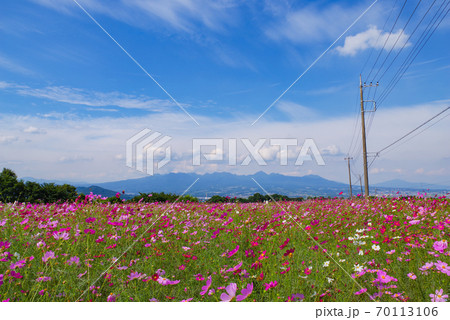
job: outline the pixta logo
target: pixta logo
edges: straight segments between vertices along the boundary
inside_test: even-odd
[[[170,162],[171,156],[171,148],[169,145],[163,150],[164,154],[164,159],[155,162],[155,154],[162,149],[164,145],[173,138],[169,136],[163,136],[162,133],[150,130],[151,129],[144,129],[127,140],[126,145],[126,165],[131,168],[134,168],[138,171],[146,173],[149,175],[153,175],[155,166],[160,169]]]

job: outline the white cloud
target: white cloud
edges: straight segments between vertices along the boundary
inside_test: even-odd
[[[58,159],[58,162],[63,163],[68,163],[85,162],[90,162],[94,160],[93,157],[89,157],[77,155],[73,155],[75,156],[63,156]]]
[[[344,45],[336,48],[337,52],[341,55],[346,56],[354,56],[359,52],[371,48],[380,49],[384,47],[384,50],[388,51],[392,49],[397,50],[405,46],[411,45],[411,43],[407,42],[409,36],[400,29],[394,33],[389,34],[388,32],[384,32],[375,26],[370,26],[367,30],[352,36],[347,36],[345,39]]]
[[[192,32],[197,29],[197,25],[203,26],[214,31],[219,31],[234,21],[234,9],[237,5],[235,0],[218,0],[214,1],[208,0],[153,0],[149,1],[141,0],[130,0],[122,1],[118,0],[108,1],[107,3],[97,0],[77,0],[85,9],[91,13],[97,13],[104,14],[133,25],[148,26],[149,21],[161,22],[167,26],[179,30],[187,32]],[[31,0],[39,4],[67,14],[80,11],[73,0]]]
[[[348,8],[338,4],[329,5],[322,7],[314,3],[308,5],[296,10],[287,5],[281,6],[266,6],[266,8],[274,8],[272,13],[277,17],[276,21],[267,26],[265,32],[268,37],[276,41],[286,40],[294,43],[303,44],[318,42],[335,38],[347,28],[371,3],[363,2]],[[374,7],[363,17],[366,23],[377,20],[378,15],[378,8]]]
[[[0,54],[0,68],[16,73],[27,75],[33,74],[34,73],[30,70],[11,59],[4,56]],[[1,87],[1,81],[0,83],[0,89]]]
[[[171,108],[176,106],[174,102],[164,99],[156,99],[143,95],[138,96],[126,94],[118,92],[110,92],[106,93],[94,91],[89,91],[77,88],[72,88],[60,86],[56,87],[34,88],[17,85],[13,83],[4,82],[0,82],[0,89],[14,89],[18,93],[22,95],[31,96],[61,102],[92,107],[97,107],[97,111],[106,111],[110,112],[116,110],[109,108],[101,108],[104,107],[114,107],[130,109],[138,109],[156,112],[166,112]]]
[[[37,134],[45,134],[46,132],[46,131],[42,129],[37,129],[39,128],[32,126],[30,126],[26,128],[22,131],[26,133]]]
[[[304,175],[311,172],[333,180],[347,182],[347,163],[339,153],[347,149],[354,128],[354,115],[336,118],[304,120],[285,122],[263,119],[256,126],[250,127],[253,117],[240,115],[235,119],[220,119],[212,117],[198,117],[202,127],[195,126],[179,111],[171,113],[151,114],[140,117],[116,118],[109,117],[80,119],[76,118],[0,115],[0,141],[3,141],[0,163],[14,162],[11,168],[21,176],[33,176],[37,178],[80,180],[95,182],[141,177],[141,173],[125,166],[125,141],[145,127],[173,137],[170,143],[174,156],[172,161],[157,173],[178,172],[191,172],[204,173],[216,171],[224,171],[246,174],[262,170],[293,175]],[[449,180],[450,162],[441,160],[450,158],[449,148],[442,148],[447,142],[450,130],[447,122],[443,121],[410,142],[398,146],[390,152],[382,153],[372,169],[373,183],[398,178],[439,184]],[[442,109],[447,102],[423,104],[422,105],[380,109],[377,113],[368,137],[369,152],[380,150],[387,145]],[[301,166],[294,166],[299,147],[289,147],[289,166],[280,166],[279,147],[270,147],[269,138],[296,138],[301,146],[306,138],[312,138],[324,155],[326,166],[319,166],[310,161]],[[263,137],[268,140],[260,153],[267,162],[267,166],[261,167],[252,162],[246,167],[231,167],[227,165],[228,141],[232,138],[249,138],[253,144]],[[224,138],[224,162],[205,162],[199,167],[192,166],[192,138]],[[22,131],[30,126],[48,131],[46,135],[34,135],[31,142],[25,141],[30,136]],[[242,161],[248,154],[242,143],[238,141],[238,161]],[[444,172],[440,175],[422,174],[414,172],[423,167],[426,173],[433,171]],[[363,170],[360,158],[352,168],[357,174]],[[442,167],[447,171],[439,171]],[[399,168],[403,170],[394,172]]]
[[[14,136],[0,136],[0,144],[8,144],[14,142],[18,140],[18,137]]]

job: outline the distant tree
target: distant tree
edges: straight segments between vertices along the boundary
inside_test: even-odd
[[[67,184],[61,185],[56,185],[52,183],[38,184],[39,183],[29,181],[25,183],[17,180],[17,175],[12,170],[4,168],[0,175],[0,202],[12,202],[16,201],[38,203],[51,203],[61,201],[74,201],[78,195],[75,187]]]
[[[0,201],[5,202],[12,202],[18,200],[22,193],[24,188],[23,183],[20,183],[17,179],[17,175],[10,169],[4,168],[0,174]]]

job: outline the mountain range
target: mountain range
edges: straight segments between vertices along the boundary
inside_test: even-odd
[[[68,183],[76,186],[78,192],[86,194],[93,193],[108,197],[113,196],[118,192],[125,191],[124,199],[140,193],[163,192],[167,193],[182,194],[194,181],[199,180],[186,192],[191,195],[202,198],[217,195],[236,197],[246,197],[255,193],[265,194],[266,190],[270,195],[275,193],[293,197],[324,196],[348,195],[348,185],[346,184],[326,179],[316,175],[308,175],[300,177],[290,176],[274,173],[269,174],[261,172],[250,175],[239,175],[223,172],[215,172],[202,175],[191,173],[171,173],[162,175],[158,174],[141,178],[92,184],[86,183],[71,183],[67,181],[53,181],[57,184]],[[397,191],[412,194],[418,192],[430,191],[443,193],[450,190],[450,187],[421,183],[413,183],[401,180],[391,180],[387,182],[371,185],[371,193],[384,194],[391,194]],[[28,178],[22,178],[26,180],[43,183],[52,181]],[[353,195],[361,192],[359,186],[353,184]]]

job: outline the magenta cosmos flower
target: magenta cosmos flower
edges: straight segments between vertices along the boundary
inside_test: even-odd
[[[278,282],[277,281],[273,281],[269,283],[265,283],[264,286],[265,287],[264,290],[266,291],[277,286],[278,284]]]
[[[443,289],[440,289],[435,291],[435,294],[430,294],[431,300],[433,302],[446,302],[448,297],[448,295],[444,295],[443,293]]]
[[[237,285],[236,283],[230,283],[225,289],[227,293],[222,293],[220,297],[223,303],[224,302],[229,302],[236,298],[236,301],[241,301],[245,299],[252,293],[253,287],[253,283],[247,285],[247,287],[241,290],[241,294],[236,297]]]
[[[202,292],[201,290],[200,295],[202,295],[202,296],[207,293],[212,283],[212,278],[213,277],[209,276],[206,282],[206,285],[204,286],[202,286]]]
[[[229,252],[228,252],[227,256],[230,257],[237,253],[237,252],[239,249],[239,245],[237,245],[235,249],[234,249]]]
[[[354,293],[356,295],[360,295],[366,292],[367,292],[367,288],[362,288],[362,289]]]
[[[434,250],[435,250],[439,252],[443,253],[446,248],[447,250],[448,244],[446,240],[441,240],[443,241],[436,241],[433,245]]]

